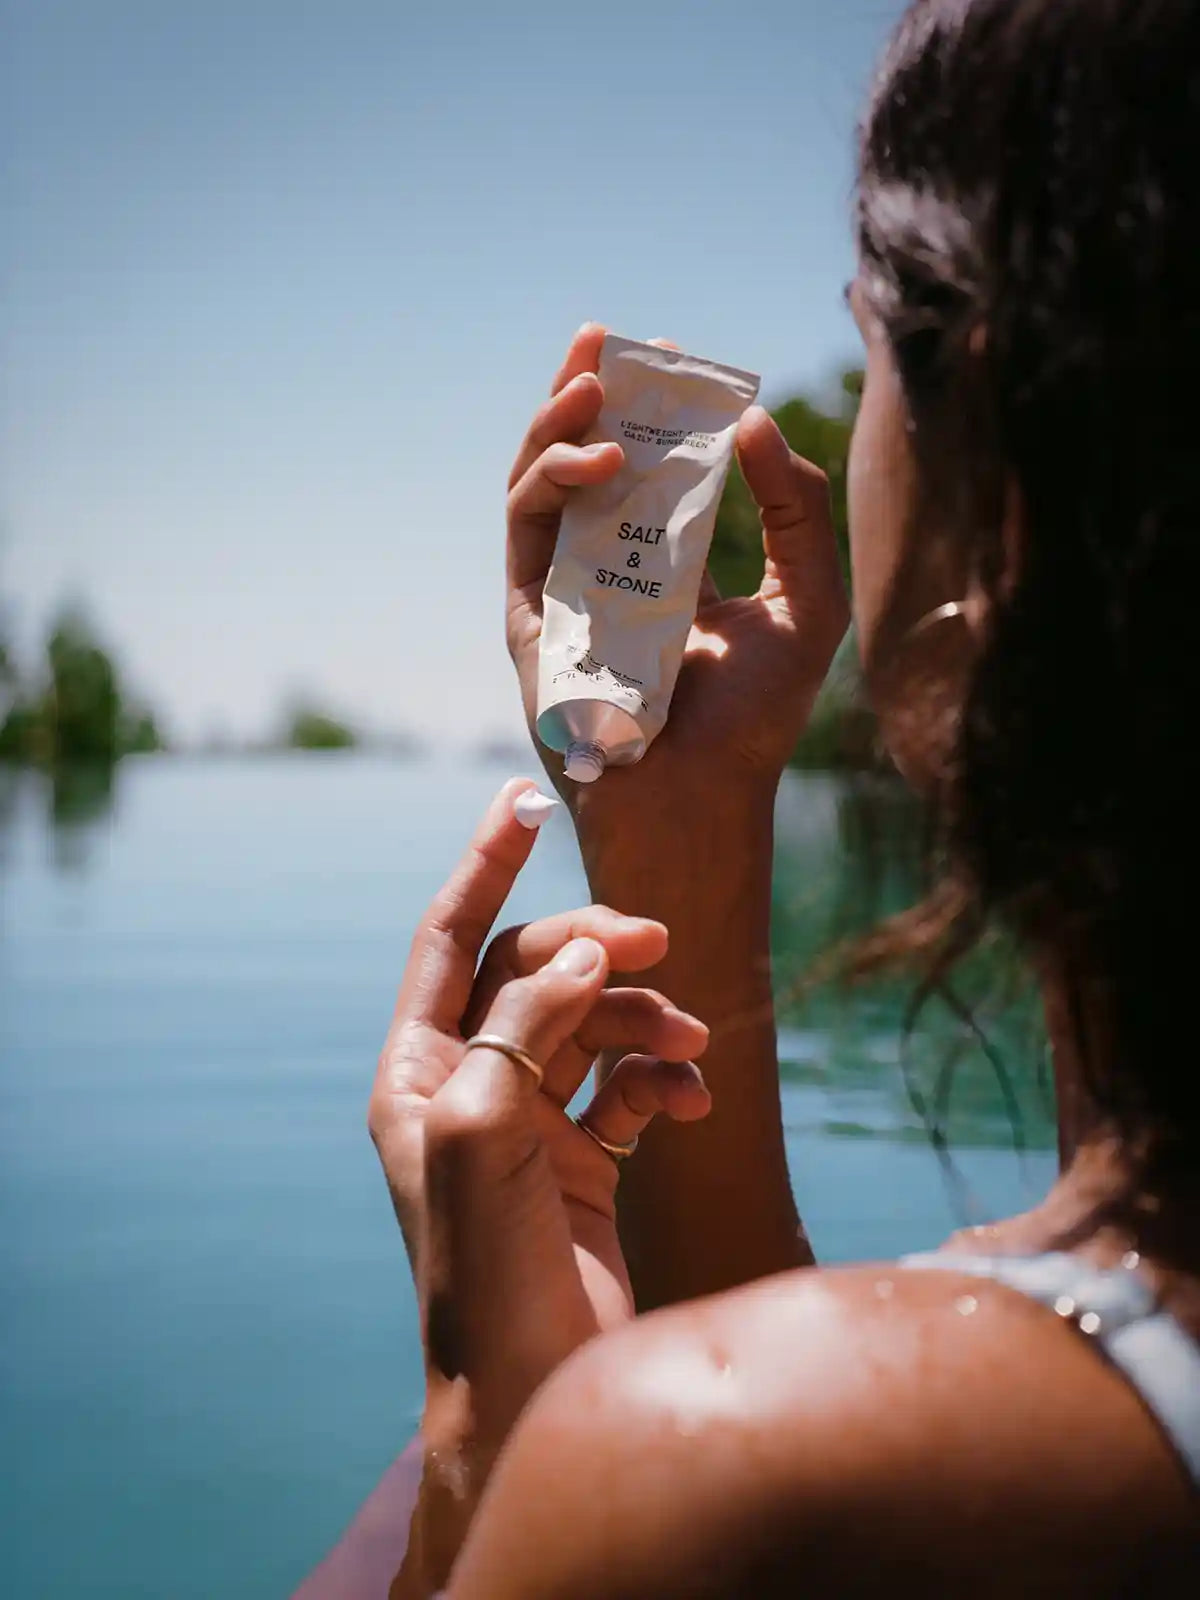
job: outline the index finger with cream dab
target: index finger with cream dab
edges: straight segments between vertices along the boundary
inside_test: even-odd
[[[424,1022],[445,1033],[456,1029],[470,998],[477,962],[495,921],[533,848],[538,829],[558,803],[540,792],[531,779],[511,779],[492,801],[458,866],[430,904],[415,933],[396,1012],[410,1022]]]

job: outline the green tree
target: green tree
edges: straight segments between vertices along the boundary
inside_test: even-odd
[[[45,666],[39,685],[22,684],[11,657],[0,640],[0,756],[1,760],[31,762],[56,770],[75,765],[110,766],[124,754],[157,751],[165,747],[152,712],[127,701],[116,665],[80,611],[70,608],[61,612],[52,626],[45,646]]]
[[[309,706],[301,706],[292,711],[288,720],[283,742],[289,748],[303,750],[341,750],[354,747],[359,741],[354,730],[326,713]]]
[[[17,679],[15,664],[8,643],[4,637],[0,634],[0,695],[6,700],[15,687]]]
[[[86,620],[76,611],[67,611],[57,619],[46,646],[49,682],[41,707],[39,739],[45,743],[40,754],[54,767],[68,762],[111,764],[122,754],[122,697],[116,666],[95,638]]]
[[[15,658],[2,623],[0,623],[0,760],[13,759],[23,736],[20,724],[20,680]]]
[[[34,709],[21,699],[16,699],[10,706],[0,726],[0,761],[13,762],[25,762],[33,759],[37,721]]]
[[[146,710],[129,709],[123,716],[121,730],[121,754],[149,754],[163,752],[167,747],[153,713]]]
[[[7,641],[0,635],[0,760],[10,761],[20,759],[27,736],[25,708],[21,704],[19,679],[14,659]]]

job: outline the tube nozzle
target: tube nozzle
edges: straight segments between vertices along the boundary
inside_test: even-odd
[[[602,745],[593,742],[573,741],[568,747],[565,754],[565,774],[567,778],[582,784],[589,784],[597,780],[604,772],[606,765],[606,753]]]

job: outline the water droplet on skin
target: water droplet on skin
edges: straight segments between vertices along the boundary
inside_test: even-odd
[[[1101,1319],[1095,1311],[1085,1313],[1079,1320],[1078,1325],[1083,1334],[1094,1335],[1100,1331]]]
[[[954,1307],[957,1313],[965,1317],[972,1315],[977,1311],[979,1302],[974,1295],[963,1295],[956,1300]]]
[[[877,1298],[881,1300],[888,1300],[894,1295],[894,1284],[892,1280],[878,1280],[874,1285],[874,1292]]]
[[[445,1453],[432,1449],[426,1455],[426,1470],[429,1477],[449,1488],[454,1499],[458,1501],[465,1499],[467,1488],[467,1477],[465,1463],[462,1456],[457,1452]]]

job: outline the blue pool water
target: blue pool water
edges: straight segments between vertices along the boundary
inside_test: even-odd
[[[366,1095],[414,920],[505,772],[489,767],[334,756],[231,761],[146,760],[122,767],[113,794],[53,806],[34,779],[6,779],[0,794],[0,1433],[4,1448],[0,1590],[12,1599],[283,1597],[320,1556],[413,1429],[420,1405],[420,1364],[406,1260],[364,1128]],[[892,990],[851,1000],[826,996],[789,1008],[782,1033],[784,1099],[794,1183],[818,1253],[829,1260],[880,1256],[933,1243],[961,1219],[898,1078],[899,1000]],[[780,966],[819,941],[862,863],[842,788],[829,779],[790,775],[780,804]],[[1022,1170],[995,1095],[969,1083],[953,1128],[958,1174],[987,1209],[1026,1205],[1052,1170],[1044,1114],[1022,1130],[1033,1148]],[[505,920],[541,914],[586,898],[569,826],[561,815],[545,831]]]

